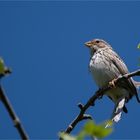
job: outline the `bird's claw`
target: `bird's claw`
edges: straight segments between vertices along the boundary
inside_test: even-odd
[[[116,83],[117,79],[114,78],[113,80],[109,82],[109,86],[113,88],[116,88]]]

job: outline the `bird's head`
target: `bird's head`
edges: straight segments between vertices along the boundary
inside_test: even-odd
[[[91,54],[93,54],[100,49],[107,48],[111,48],[111,46],[105,41],[101,39],[93,39],[93,40],[86,42],[85,44],[89,49],[90,47]]]

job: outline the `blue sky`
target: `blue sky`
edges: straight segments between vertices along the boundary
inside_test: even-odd
[[[84,45],[85,42],[94,38],[100,38],[104,39],[110,43],[114,49],[125,61],[130,71],[138,69],[138,61],[140,54],[136,47],[140,40],[140,17],[139,12],[140,6],[140,2],[115,2],[111,1],[105,2],[101,1],[77,2],[68,2],[62,1],[57,2],[53,1],[31,2],[0,2],[0,54],[4,59],[7,65],[12,68],[13,72],[10,76],[2,80],[2,84],[16,112],[20,118],[31,139],[56,139],[59,131],[64,130],[80,111],[76,105],[80,102],[85,103],[89,98],[98,89],[93,81],[89,72],[88,73],[89,51]],[[122,119],[119,123],[115,125],[114,132],[107,138],[112,139],[133,139],[135,138],[140,139],[139,131],[140,127],[139,123],[140,113],[140,103],[139,105],[134,97],[127,105],[129,113],[127,114],[123,114]],[[108,119],[112,112],[114,105],[108,98],[104,97],[103,99],[97,102],[95,107],[91,107],[88,111],[98,123]],[[19,138],[19,136],[2,104],[0,104],[0,139],[7,138]],[[75,134],[80,131],[85,122],[83,120],[72,133]]]

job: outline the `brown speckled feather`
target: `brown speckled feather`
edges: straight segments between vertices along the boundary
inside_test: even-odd
[[[85,45],[90,48],[91,59],[89,64],[90,70],[95,81],[97,85],[101,88],[104,86],[106,86],[108,83],[109,82],[115,78],[116,78],[121,75],[123,75],[129,72],[126,65],[125,64],[116,52],[114,52],[111,46],[105,41],[101,39],[94,39],[94,40],[86,42]],[[138,101],[139,102],[140,102],[139,98],[138,98],[136,86],[134,81],[131,77],[130,79],[125,79],[119,83],[119,85],[115,88],[117,89],[113,89],[106,94],[111,97],[114,102],[117,102],[120,98],[124,97],[129,100],[133,95],[135,95]]]
[[[110,55],[110,57],[109,57],[112,62],[116,67],[119,71],[121,75],[123,75],[127,73],[129,73],[129,72],[125,64],[122,60],[118,55],[118,54],[113,51],[108,51],[108,55]],[[130,97],[134,96],[132,95],[137,95],[138,94],[135,86],[132,80],[132,78],[128,79],[127,78],[124,82],[123,80],[121,84],[120,82],[120,86],[126,89],[130,89],[128,90],[132,92],[130,92]]]

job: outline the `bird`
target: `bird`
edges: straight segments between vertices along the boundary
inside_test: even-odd
[[[109,84],[111,84],[115,87],[105,93],[105,95],[106,95],[116,104],[123,98],[125,98],[127,103],[134,95],[135,95],[138,102],[140,102],[138,95],[138,89],[137,91],[136,81],[133,80],[133,78],[130,78],[123,81],[122,79],[118,85],[114,85],[114,80],[118,78],[119,76],[123,76],[125,74],[129,73],[128,69],[126,65],[122,59],[120,57],[113,49],[109,43],[102,39],[93,39],[93,40],[86,42],[85,45],[86,46],[89,48],[90,52],[90,56],[89,69],[93,78],[95,82],[99,88],[102,88],[108,85]],[[123,110],[126,114],[128,111],[125,105],[124,104]]]

